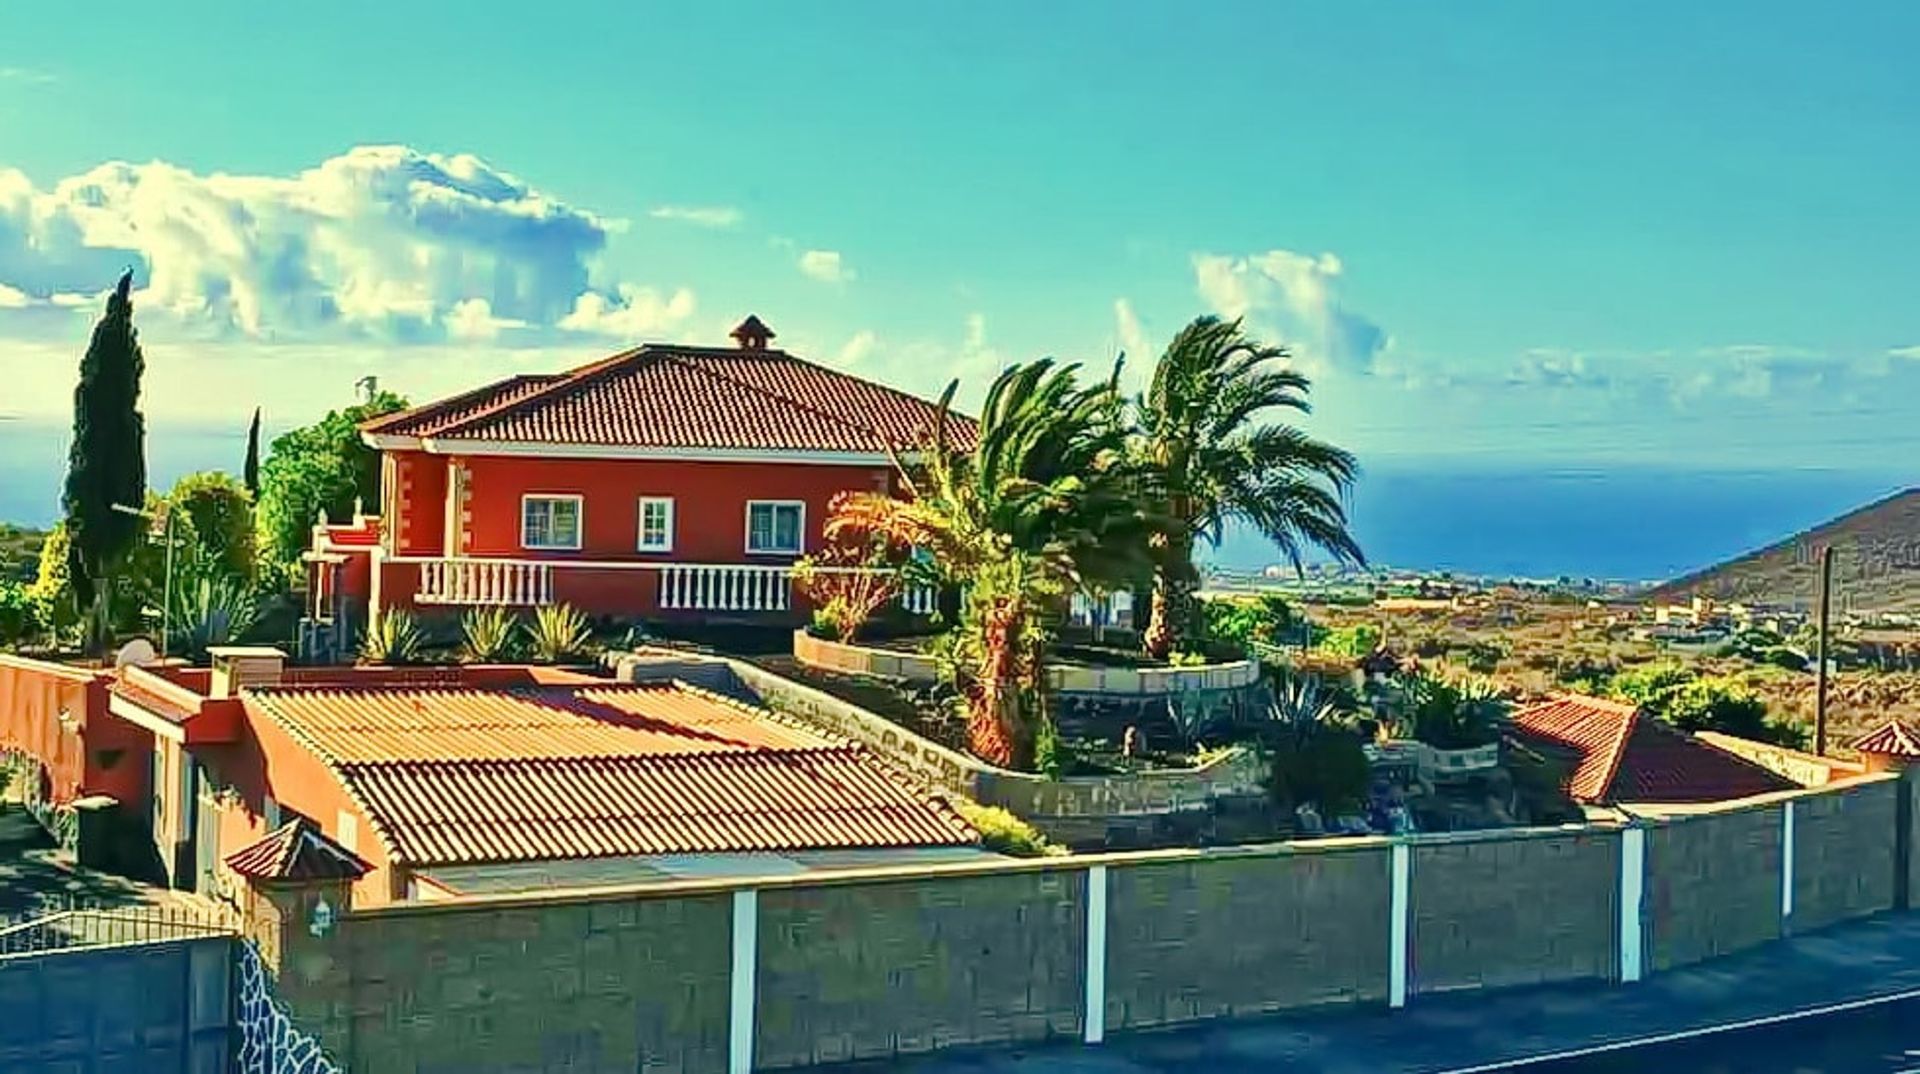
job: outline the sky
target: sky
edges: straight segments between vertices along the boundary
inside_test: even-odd
[[[1920,6],[1904,3],[1321,4],[1245,3],[393,4],[71,4],[18,0],[0,6],[0,419],[53,422],[68,413],[75,367],[105,289],[132,268],[154,434],[185,423],[243,426],[256,403],[281,427],[350,401],[362,375],[421,400],[515,371],[566,368],[648,339],[717,344],[751,311],[793,352],[930,395],[956,377],[969,400],[1007,363],[1050,354],[1104,368],[1124,351],[1133,384],[1180,325],[1206,312],[1241,318],[1315,378],[1309,430],[1374,460],[1440,459],[1524,468],[1658,464],[1713,468],[1898,469],[1920,449],[1920,79]]]

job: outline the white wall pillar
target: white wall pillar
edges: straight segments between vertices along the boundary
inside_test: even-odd
[[[1643,911],[1645,883],[1646,829],[1635,825],[1630,825],[1622,831],[1621,842],[1619,886],[1619,973],[1621,982],[1636,982],[1642,979],[1644,972],[1644,940]]]
[[[754,1061],[755,982],[757,959],[757,891],[750,889],[734,891],[732,899],[730,987],[731,991],[728,1060],[729,1074],[751,1074]]]
[[[1084,1040],[1091,1045],[1104,1040],[1105,1022],[1108,878],[1106,865],[1093,865],[1087,870],[1087,896],[1085,909],[1086,937]]]
[[[1795,802],[1787,799],[1782,806],[1781,883],[1780,899],[1781,933],[1787,933],[1793,911],[1793,902],[1795,878]]]
[[[1411,849],[1405,842],[1395,842],[1390,852],[1389,1003],[1392,1008],[1405,1007],[1407,1000],[1408,984]]]

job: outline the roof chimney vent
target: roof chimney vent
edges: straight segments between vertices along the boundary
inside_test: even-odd
[[[749,314],[730,334],[743,350],[751,352],[763,352],[767,350],[768,341],[775,338],[775,333],[754,315]]]
[[[210,696],[216,698],[235,697],[244,687],[276,685],[282,680],[287,654],[275,648],[251,646],[216,646],[209,648],[208,653],[212,667]]]

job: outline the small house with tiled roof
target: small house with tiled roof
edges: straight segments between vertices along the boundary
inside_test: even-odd
[[[535,889],[641,883],[688,877],[763,875],[982,857],[979,835],[948,802],[857,744],[841,741],[771,711],[679,681],[630,683],[563,669],[511,666],[420,668],[289,667],[257,648],[218,649],[213,669],[123,668],[114,685],[115,715],[155,733],[164,760],[152,790],[157,850],[180,865],[169,874],[173,886],[216,895],[244,886],[333,884],[360,905]]]
[[[565,602],[592,613],[632,617],[798,618],[790,571],[795,559],[818,550],[829,503],[842,490],[893,490],[896,457],[913,457],[937,435],[964,446],[977,434],[973,421],[919,397],[773,348],[774,333],[755,316],[733,330],[734,347],[646,344],[564,372],[519,375],[365,422],[360,435],[382,455],[378,512],[318,524],[308,557],[313,618],[366,617],[389,607],[421,609]]]
[[[1568,695],[1518,709],[1510,717],[1509,733],[1522,745],[1564,766],[1563,790],[1574,801],[1585,806],[1655,805],[1690,805],[1737,799],[1800,788],[1799,784],[1742,757],[1701,740],[1647,714],[1631,703],[1580,695]]]
[[[1897,718],[1889,718],[1885,723],[1856,739],[1849,745],[1859,755],[1866,772],[1899,771],[1920,760],[1920,732]]]

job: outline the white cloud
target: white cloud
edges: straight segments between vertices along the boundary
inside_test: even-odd
[[[469,341],[491,341],[497,338],[503,330],[525,328],[528,324],[522,320],[494,317],[490,302],[484,298],[471,298],[456,303],[442,320],[451,339]]]
[[[144,317],[170,316],[184,331],[203,337],[289,341],[367,338],[407,343],[539,334],[563,322],[657,326],[693,304],[690,291],[651,303],[652,291],[627,281],[592,279],[599,255],[622,223],[568,205],[472,155],[441,156],[401,146],[358,147],[292,177],[196,173],[165,163],[106,163],[40,190],[18,171],[0,168],[0,283],[31,298],[66,304],[96,293],[131,265],[143,286],[134,298]]]
[[[734,227],[740,223],[744,215],[738,208],[723,206],[689,206],[663,205],[651,209],[648,214],[651,218],[689,223],[704,227],[722,229]]]
[[[56,81],[56,76],[49,72],[40,69],[11,66],[0,67],[0,81],[34,84],[47,84]]]
[[[1888,357],[1920,361],[1920,345],[1913,345],[1891,348],[1887,351]]]
[[[667,297],[655,289],[621,284],[613,295],[592,291],[581,294],[570,312],[558,322],[558,327],[570,331],[592,333],[632,340],[650,334],[657,334],[676,327],[694,313],[696,302],[692,291],[682,287]]]
[[[1369,319],[1345,309],[1339,300],[1337,284],[1344,267],[1332,252],[1313,256],[1277,249],[1249,256],[1195,254],[1192,258],[1199,295],[1215,312],[1226,318],[1244,318],[1254,333],[1288,346],[1302,366],[1317,373],[1345,367],[1368,372],[1390,341],[1383,329]]]
[[[0,283],[0,309],[21,309],[36,304],[36,300],[19,289]]]
[[[871,330],[861,330],[850,338],[839,350],[836,355],[836,364],[844,368],[857,368],[871,356],[877,343],[876,333]]]
[[[801,272],[810,278],[827,283],[843,283],[855,278],[854,272],[844,264],[841,254],[837,251],[817,250],[806,250],[799,256],[798,265]]]

